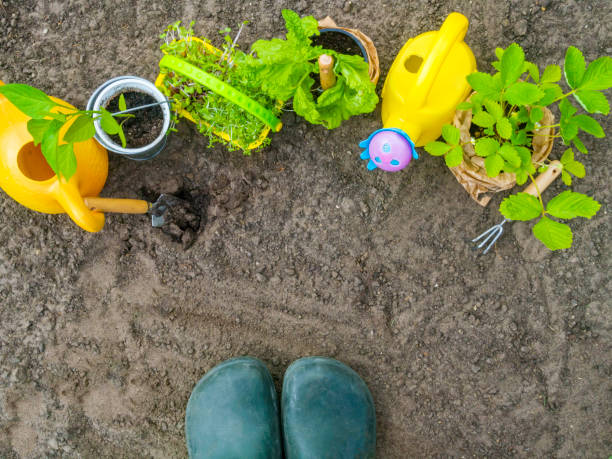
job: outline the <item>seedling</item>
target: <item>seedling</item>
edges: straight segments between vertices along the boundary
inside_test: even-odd
[[[560,134],[551,136],[561,138],[567,147],[561,157],[563,183],[570,187],[573,177],[582,178],[586,175],[584,165],[575,158],[573,147],[583,154],[588,154],[587,148],[578,136],[579,130],[600,138],[605,136],[603,129],[595,119],[585,113],[577,114],[578,110],[569,99],[575,100],[587,113],[608,115],[610,110],[606,97],[601,91],[612,87],[612,57],[601,57],[586,65],[581,51],[572,46],[567,49],[563,72],[569,89],[566,93],[558,83],[563,73],[558,65],[548,65],[541,75],[537,66],[525,60],[523,49],[514,42],[506,49],[496,48],[497,59],[492,65],[498,71],[492,75],[476,72],[466,78],[475,92],[469,101],[458,105],[457,110],[473,110],[472,122],[477,128],[471,140],[477,155],[483,157],[487,175],[494,178],[503,171],[515,174],[517,184],[522,185],[529,179],[533,182],[536,169],[546,171],[550,158],[536,163],[533,158],[532,138],[544,127],[559,128]],[[569,226],[549,217],[567,220],[578,217],[591,218],[597,213],[601,205],[591,197],[569,190],[563,191],[545,204],[536,184],[537,197],[524,193],[518,193],[505,198],[500,205],[500,213],[509,220],[538,220],[533,229],[534,236],[551,250],[571,248],[573,234]],[[456,167],[464,161],[464,154],[459,129],[446,124],[442,131],[443,141],[434,141],[425,146],[426,151],[435,156],[444,156],[448,167]],[[559,104],[560,122],[549,126],[542,126],[543,107]]]
[[[98,111],[80,110],[52,99],[41,90],[25,84],[7,84],[0,87],[0,93],[4,96],[23,113],[31,118],[27,124],[27,128],[36,146],[40,145],[41,151],[45,159],[55,174],[68,180],[73,176],[77,168],[76,157],[74,153],[74,143],[82,142],[90,139],[95,135],[94,121],[100,119],[101,128],[110,135],[118,134],[125,148],[126,141],[122,126],[126,119],[134,115],[128,114],[120,114],[115,116],[102,107]],[[125,100],[121,94],[119,104],[123,111],[127,109]],[[116,118],[125,118],[122,122],[118,122]],[[62,137],[61,132],[68,125]]]

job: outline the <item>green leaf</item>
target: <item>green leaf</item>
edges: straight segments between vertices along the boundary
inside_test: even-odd
[[[288,32],[286,36],[288,41],[298,41],[303,42],[308,41],[310,44],[310,38],[314,35],[319,35],[318,28],[318,24],[316,20],[313,16],[307,16],[301,19],[298,14],[293,11],[288,9],[282,10],[282,15],[285,20],[286,26]]]
[[[572,95],[587,112],[594,114],[598,113],[608,115],[610,111],[610,107],[605,95],[599,91],[579,90]]]
[[[457,105],[456,110],[467,110],[472,109],[473,105],[471,102],[463,102]]]
[[[509,120],[506,118],[502,118],[498,120],[496,125],[498,134],[504,139],[509,139],[512,135],[512,127]]]
[[[458,145],[460,141],[460,130],[454,126],[449,124],[445,124],[442,128],[442,136],[446,142],[450,145]]]
[[[455,146],[451,151],[446,154],[445,159],[446,165],[450,168],[455,167],[459,165],[463,162],[463,151],[461,146]]]
[[[74,175],[77,169],[77,161],[74,152],[72,143],[69,143],[58,146],[57,151],[57,157],[58,167],[60,174],[68,180]]]
[[[517,114],[516,118],[518,122],[527,123],[529,120],[529,113],[526,107],[522,106],[521,106]]]
[[[545,94],[545,93],[534,84],[523,82],[518,82],[511,85],[504,94],[504,99],[514,105],[530,105],[540,100]]]
[[[115,119],[110,112],[109,112],[104,108],[100,108],[101,113],[100,124],[102,128],[106,133],[110,135],[114,135],[118,133],[121,128],[118,123]]]
[[[531,161],[532,161],[531,150],[525,147],[521,146],[515,146],[515,149],[521,161],[521,168],[527,172],[534,173],[535,169]]]
[[[46,94],[38,89],[25,84],[7,84],[0,87],[0,94],[4,95],[10,102],[26,115],[32,118],[44,118],[51,109],[57,106]]]
[[[485,166],[488,177],[494,177],[498,176],[502,169],[504,165],[504,159],[500,155],[496,154],[492,154],[485,158]]]
[[[563,166],[563,172],[569,176],[568,172],[574,175],[579,178],[583,178],[585,176],[586,172],[583,164],[579,162],[574,159],[574,153],[571,148],[566,149],[561,158],[561,162]],[[564,178],[564,182],[569,186],[571,183],[571,178],[569,178],[569,184]]]
[[[517,170],[515,174],[517,184],[519,185],[523,185],[526,181],[528,177],[528,175],[525,171],[521,170]]]
[[[560,101],[559,107],[561,114],[560,125],[560,129],[563,140],[566,145],[569,145],[573,138],[575,138],[578,132],[578,124],[574,120],[574,115],[577,110],[566,98]]]
[[[564,165],[574,160],[574,154],[571,148],[569,148],[565,150],[560,160],[563,165]]]
[[[586,174],[586,171],[584,165],[578,161],[572,161],[563,166],[567,171],[568,172],[579,178],[584,178]]]
[[[550,65],[545,68],[541,78],[540,83],[544,84],[545,83],[555,83],[561,79],[561,68],[557,65]]]
[[[85,114],[80,114],[71,125],[64,136],[64,140],[67,142],[82,142],[87,140],[93,137],[95,133],[95,129],[93,119],[89,116]]]
[[[430,155],[435,156],[441,156],[446,154],[453,146],[447,144],[443,142],[436,141],[432,141],[425,145],[425,149]]]
[[[500,93],[503,88],[501,81],[496,79],[488,74],[480,72],[475,72],[466,77],[468,82],[473,89],[485,97],[490,97],[494,99],[498,98]]]
[[[34,145],[39,145],[41,142],[44,134],[50,126],[53,120],[43,119],[30,119],[27,124],[27,128],[28,132],[32,135],[34,141]]]
[[[539,71],[538,67],[533,63],[526,61],[524,63],[524,71],[527,71],[532,79],[533,79],[535,83],[539,83],[540,80]]]
[[[559,108],[561,113],[561,118],[569,119],[570,118],[577,112],[577,110],[567,99],[563,99],[559,104]]]
[[[612,85],[612,57],[604,56],[593,61],[587,68],[580,85],[580,89],[585,90],[608,90]]]
[[[570,120],[564,120],[562,119],[560,123],[560,129],[561,135],[565,144],[569,145],[571,141],[575,138],[578,132],[578,124]]]
[[[574,143],[574,144],[579,151],[584,154],[588,154],[588,150],[586,148],[583,143],[578,136],[577,136],[572,139],[572,140]]]
[[[503,200],[499,209],[501,214],[506,218],[510,220],[521,221],[528,221],[538,217],[542,214],[543,209],[539,199],[527,193],[522,193],[511,195]]]
[[[44,133],[41,142],[41,151],[47,162],[56,175],[60,175],[59,164],[57,158],[57,150],[59,138],[59,132],[62,126],[62,123],[56,120],[52,120],[48,128]]]
[[[45,118],[48,118],[56,120],[62,122],[60,123],[65,123],[67,119],[67,117],[65,114],[61,113],[48,112]]]
[[[585,73],[585,61],[581,51],[574,46],[570,46],[566,52],[564,70],[565,78],[569,86],[573,89],[579,88]]]
[[[513,167],[517,168],[521,166],[521,159],[518,154],[514,147],[513,147],[508,143],[504,143],[498,152],[499,155]]]
[[[584,114],[579,114],[571,119],[584,131],[598,138],[602,138],[606,136],[600,124],[594,119]]]
[[[543,111],[540,107],[532,107],[529,113],[529,117],[531,122],[535,124],[536,123],[540,121],[543,117],[544,112]]]
[[[341,122],[353,116],[374,111],[379,100],[375,90],[375,85],[369,80],[368,65],[361,56],[336,54],[335,59],[336,63],[334,69],[338,78],[335,86],[325,91],[318,99],[315,108],[318,112],[318,121],[329,129],[339,126]],[[334,103],[328,105],[323,95],[333,90],[339,92],[338,97]],[[336,94],[332,98],[336,98]]]
[[[528,143],[528,139],[526,130],[524,129],[517,131],[513,131],[513,135],[511,137],[511,141],[513,145],[524,145]]]
[[[296,113],[304,118],[309,122],[315,124],[321,124],[319,112],[317,111],[315,102],[310,89],[314,83],[313,79],[309,77],[305,77],[301,82],[297,89],[293,98],[293,107]]]
[[[491,127],[494,125],[495,121],[493,117],[489,114],[486,112],[482,111],[482,112],[477,113],[473,116],[472,121],[475,124],[482,127]]]
[[[500,47],[496,47],[494,52],[498,60],[502,60],[501,59],[503,55],[505,50],[504,49]]]
[[[489,99],[485,99],[484,102],[484,107],[485,105],[487,111],[495,120],[496,121],[502,118],[503,116],[503,110],[500,104]]]
[[[539,222],[534,225],[533,230],[534,236],[544,244],[548,249],[553,250],[566,249],[572,246],[572,231],[568,225],[554,221],[544,216]]]
[[[124,93],[121,93],[119,97],[118,105],[119,111],[123,111],[127,109]]]
[[[543,87],[542,88],[544,92],[544,96],[538,101],[538,105],[545,106],[550,105],[554,101],[563,95],[563,92],[560,86],[556,84],[551,84],[551,86]]]
[[[566,186],[571,186],[572,182],[571,175],[567,172],[564,170],[562,170],[562,174],[561,176],[562,180]]]
[[[523,72],[523,65],[525,58],[522,48],[517,43],[512,43],[504,52],[500,60],[501,65],[500,70],[502,83],[504,87],[508,87],[517,81]]]
[[[566,219],[570,219],[578,217],[584,217],[589,219],[595,215],[601,206],[596,200],[586,195],[568,190],[566,190],[549,201],[546,209],[548,213],[558,218]]]
[[[500,144],[494,139],[489,137],[480,138],[476,140],[475,147],[475,151],[477,155],[483,157],[487,157],[496,153],[500,149]]]

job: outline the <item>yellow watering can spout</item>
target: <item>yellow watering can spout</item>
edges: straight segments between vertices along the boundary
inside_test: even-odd
[[[45,160],[39,146],[34,145],[33,139],[26,127],[30,118],[17,109],[6,97],[0,95],[0,188],[19,203],[31,209],[41,212],[54,214],[66,212],[73,221],[82,228],[91,232],[100,231],[104,225],[104,213],[89,210],[85,205],[83,198],[97,196],[103,188],[108,173],[108,158],[106,150],[92,139],[74,144],[74,150],[77,161],[77,172],[68,180],[58,178]],[[53,98],[55,102],[71,107],[66,102]],[[61,138],[69,127],[67,124],[60,132]],[[67,108],[60,111],[69,111]]]
[[[85,206],[84,200],[74,180],[66,181],[63,178],[55,182],[55,194],[57,201],[74,222],[78,224],[83,229],[89,232],[98,232],[103,228],[105,221],[105,217],[103,213],[94,211]]]

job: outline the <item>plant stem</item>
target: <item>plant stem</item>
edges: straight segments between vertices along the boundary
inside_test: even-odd
[[[551,104],[556,102],[567,97],[572,94],[576,92],[578,90],[574,89],[567,93],[560,96],[552,101]]]
[[[528,173],[529,178],[531,179],[533,183],[537,193],[538,197],[539,200],[543,210],[543,211],[543,215],[545,211],[544,210],[545,209],[542,197],[536,181],[532,175],[531,173]]]

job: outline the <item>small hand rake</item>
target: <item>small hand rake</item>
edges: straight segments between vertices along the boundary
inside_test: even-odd
[[[547,187],[559,176],[562,170],[561,162],[555,160],[550,163],[548,169],[542,173],[535,179],[535,183],[532,182],[523,192],[530,194],[536,197],[538,196],[538,190],[542,194]],[[487,245],[482,254],[486,254],[495,243],[501,236],[504,230],[503,225],[510,220],[505,218],[498,224],[493,226],[472,240],[472,242],[482,241],[476,246],[479,249]]]

